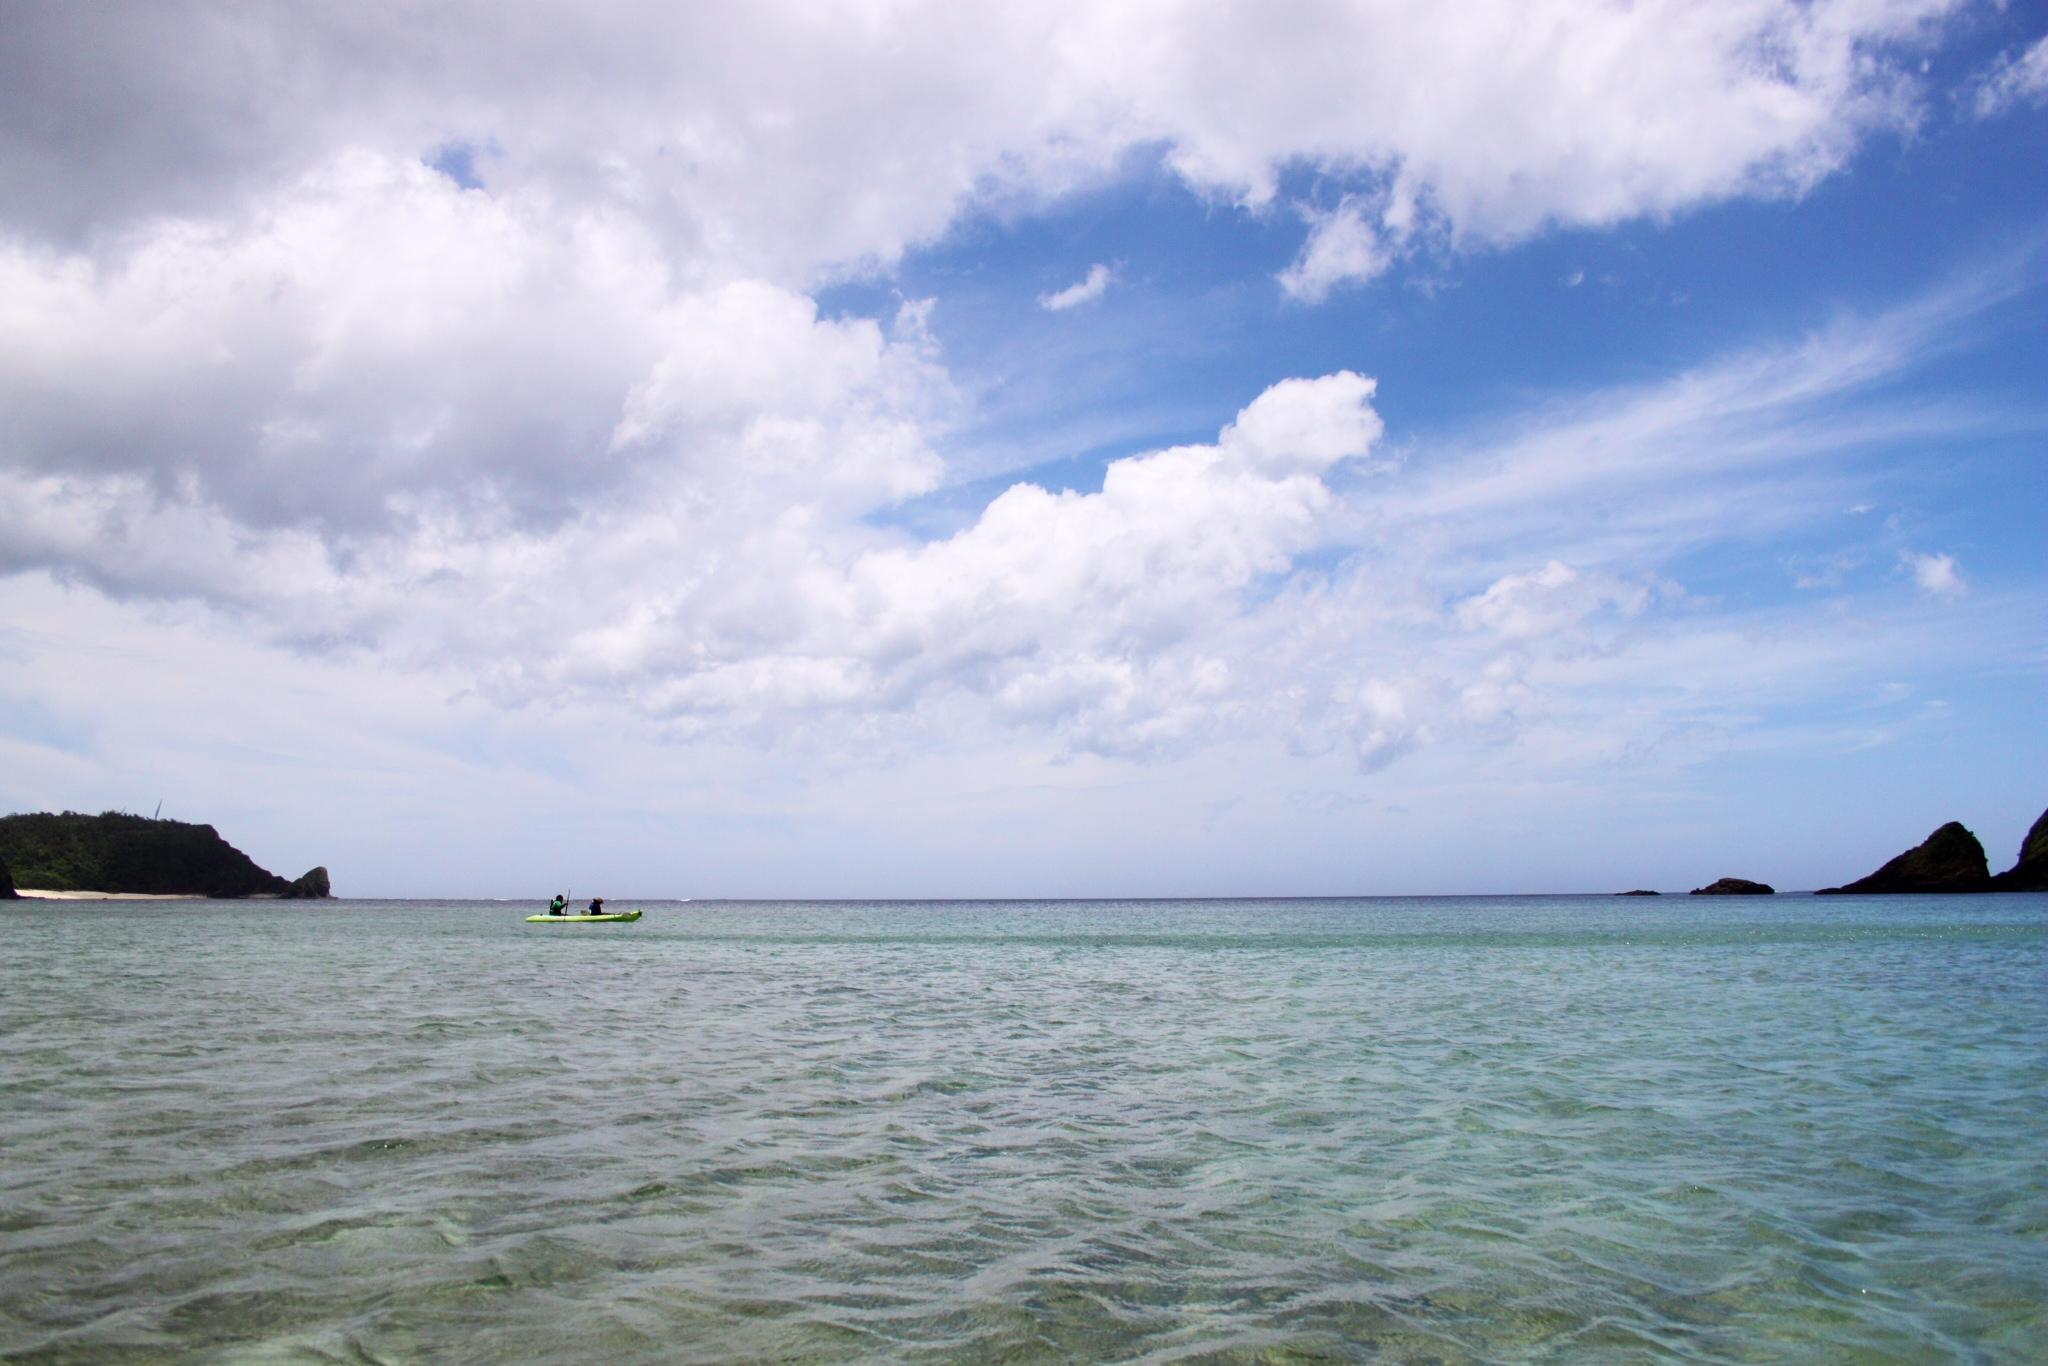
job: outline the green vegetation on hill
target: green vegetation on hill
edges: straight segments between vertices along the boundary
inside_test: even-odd
[[[113,812],[94,815],[68,812],[0,816],[0,860],[10,869],[15,886],[49,890],[179,894],[210,897],[327,896],[326,870],[314,869],[295,883],[264,870],[218,835],[214,827]]]

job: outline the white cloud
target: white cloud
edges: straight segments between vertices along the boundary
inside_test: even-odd
[[[1253,9],[903,6],[880,25],[795,4],[716,14],[625,2],[508,25],[483,10],[421,30],[405,10],[369,3],[313,24],[285,12],[169,0],[105,22],[61,6],[10,12],[1,57],[0,399],[11,417],[5,473],[53,485],[73,506],[165,499],[244,531],[301,527],[346,558],[351,538],[429,522],[461,539],[568,522],[603,498],[673,499],[682,534],[710,536],[824,505],[873,508],[932,486],[954,395],[919,329],[816,314],[814,284],[937,235],[973,202],[1037,202],[1112,171],[1136,148],[1160,146],[1193,185],[1261,203],[1286,164],[1369,185],[1317,217],[1284,285],[1305,300],[1384,270],[1413,237],[1503,241],[1550,223],[1664,213],[1730,194],[1793,191],[1837,163],[1861,133],[1893,116],[1904,89],[1889,57],[1943,11],[1941,3],[1570,6],[1329,10],[1277,27]],[[106,574],[91,558],[69,565],[60,518],[13,559]],[[479,148],[472,190],[422,162],[455,146]],[[1491,38],[1509,16],[1537,41],[1507,51]],[[1107,287],[1106,266],[1074,288]]]
[[[1956,597],[1967,591],[1967,586],[1954,559],[1949,555],[1936,553],[1902,552],[1901,563],[1910,570],[1916,583],[1925,594],[1937,597]]]
[[[1554,222],[1601,224],[1744,194],[1794,195],[1840,166],[1865,131],[1907,118],[1913,97],[1910,80],[1886,59],[1885,44],[1913,41],[1953,5],[1871,3],[1596,6],[1504,3],[1325,9],[1293,16],[1284,60],[1231,60],[1231,52],[1275,56],[1271,24],[1252,6],[1200,10],[1162,32],[1134,32],[1154,18],[1117,10],[1124,32],[1100,49],[1173,145],[1172,162],[1196,183],[1214,184],[1256,204],[1277,190],[1277,168],[1292,159],[1367,172],[1389,192],[1386,226],[1400,236],[1434,215],[1454,240],[1510,241]],[[1354,214],[1334,220],[1360,262],[1370,262]],[[1204,83],[1201,76],[1228,69],[1233,79]]]
[[[809,296],[757,281],[677,289],[642,224],[620,215],[559,213],[546,201],[466,193],[417,163],[353,154],[342,164],[262,198],[232,221],[162,224],[110,260],[0,243],[0,396],[13,416],[14,472],[86,479],[130,474],[155,495],[201,504],[253,528],[295,524],[355,535],[434,510],[471,518],[478,533],[504,522],[548,524],[633,485],[685,474],[700,505],[845,497],[866,507],[930,487],[938,471],[918,424],[939,417],[946,385],[914,332],[899,341],[868,320],[821,321]]]
[[[1113,281],[1113,273],[1107,264],[1097,263],[1091,267],[1083,280],[1058,291],[1040,295],[1038,302],[1043,309],[1056,312],[1070,309],[1101,297]]]
[[[1456,523],[1461,544],[1482,548],[1488,578],[1554,558],[1579,567],[1597,559],[1661,556],[1727,538],[1731,526],[1764,535],[1856,503],[1855,487],[1817,482],[1829,465],[1888,445],[1996,424],[1995,413],[1881,399],[1875,393],[1934,349],[1952,344],[1973,319],[2024,290],[2037,268],[2023,259],[1999,271],[1967,276],[1876,317],[1847,319],[1795,342],[1731,354],[1659,382],[1534,409],[1461,448],[1438,450],[1408,478],[1378,490],[1370,527],[1411,530]]]
[[[1835,589],[1841,586],[1849,574],[1860,567],[1863,561],[1860,555],[1848,552],[1839,552],[1821,557],[1816,561],[1811,557],[1800,557],[1789,565],[1794,586],[1800,590]]]
[[[1342,374],[1278,384],[1247,407],[1213,445],[1177,447],[1111,464],[1098,494],[1056,493],[1021,484],[994,500],[973,525],[947,540],[921,546],[868,529],[858,516],[867,501],[838,502],[824,450],[855,466],[872,498],[917,464],[880,433],[888,458],[864,463],[845,435],[819,444],[786,429],[801,419],[752,417],[719,448],[733,470],[794,458],[796,467],[726,491],[687,462],[636,477],[628,496],[590,501],[558,526],[486,530],[468,515],[424,512],[348,539],[345,556],[293,526],[254,532],[204,500],[161,496],[131,471],[65,479],[4,474],[5,538],[16,565],[62,567],[123,596],[201,597],[248,615],[278,640],[355,642],[420,667],[474,668],[483,691],[505,702],[602,694],[690,732],[780,725],[808,711],[907,707],[957,689],[999,697],[1020,716],[1062,694],[1085,700],[1102,747],[1124,748],[1160,728],[1167,704],[1105,687],[1119,679],[1157,682],[1147,661],[1229,619],[1245,589],[1315,542],[1332,497],[1320,475],[1341,460],[1365,454],[1380,435],[1369,379]],[[853,373],[862,383],[885,359],[870,347]],[[799,309],[782,321],[802,334],[809,316]],[[825,359],[839,356],[843,338],[826,336]]]
[[[1083,715],[1101,747],[1145,742],[1174,704],[1139,693],[1136,684],[1156,682],[1149,664],[1187,641],[1199,641],[1242,610],[1238,597],[1261,576],[1288,570],[1294,555],[1315,543],[1331,496],[1320,475],[1337,462],[1365,454],[1381,434],[1367,378],[1340,374],[1279,384],[1250,404],[1214,445],[1180,447],[1111,463],[1099,494],[1057,493],[1021,483],[994,500],[973,525],[945,541],[919,546],[879,547],[853,557],[841,580],[814,585],[811,595],[838,603],[836,615],[817,618],[794,644],[800,657],[842,659],[872,705],[962,685],[995,692],[1011,712]],[[1175,691],[1215,677],[1206,664],[1179,679]],[[689,688],[671,697],[681,709],[693,709],[703,694]]]
[[[1551,560],[1540,570],[1502,576],[1481,593],[1458,604],[1457,617],[1468,628],[1489,630],[1507,641],[1562,634],[1602,609],[1612,607],[1630,615],[1640,613],[1649,602],[1650,591],[1640,585],[1625,584],[1609,576],[1583,574],[1558,560]]]
[[[1287,294],[1309,303],[1319,303],[1340,286],[1365,282],[1384,272],[1393,261],[1393,251],[1379,225],[1367,217],[1371,202],[1348,196],[1332,211],[1304,210],[1312,230],[1297,259],[1277,278]]]
[[[2048,37],[2043,37],[2017,56],[2005,53],[1972,85],[1970,96],[1973,113],[1979,118],[1991,118],[2023,105],[2037,105],[2048,101]]]
[[[9,9],[0,57],[0,205],[0,571],[88,583],[120,599],[196,601],[273,643],[400,664],[503,705],[604,706],[667,735],[857,747],[893,735],[978,733],[990,718],[1078,753],[1163,756],[1260,736],[1368,767],[1522,719],[1571,731],[1561,675],[1653,626],[1656,566],[1731,526],[1782,527],[1845,490],[1779,475],[1947,414],[1835,410],[1910,355],[1918,321],[1891,317],[1530,417],[1347,498],[1335,473],[1380,442],[1372,380],[1352,373],[1280,380],[1212,440],[1113,461],[1098,492],[1012,486],[951,537],[924,543],[874,515],[945,481],[945,437],[960,400],[911,300],[892,321],[820,313],[820,284],[876,269],[983,207],[1027,211],[1156,153],[1196,190],[1256,208],[1277,203],[1283,169],[1313,173],[1324,202],[1282,284],[1305,301],[1391,270],[1405,250],[1505,243],[1551,226],[1665,216],[1738,195],[1795,195],[1839,167],[1868,133],[1910,117],[1916,93],[1898,58],[1950,9],[1942,0],[1580,5],[1554,0],[1311,8],[1278,25],[1262,6],[901,4],[870,12],[791,3],[734,10],[617,3],[522,16],[458,4],[424,27],[407,7],[368,2],[323,15],[168,1],[108,17],[65,5]],[[423,162],[451,145],[482,147],[469,189]],[[1098,298],[1114,276],[1101,264],[1045,307]]]
[[[1871,443],[1961,431],[1956,414],[1876,407],[1866,395],[2000,292],[1964,288],[1782,348],[1733,357],[1655,386],[1590,396],[1457,446],[1418,451],[1369,482],[1333,476],[1373,455],[1383,436],[1371,379],[1351,373],[1283,381],[1254,398],[1213,440],[1111,462],[1098,492],[1012,486],[955,535],[929,543],[873,525],[867,513],[934,477],[924,432],[947,400],[911,305],[894,326],[820,320],[804,296],[753,281],[701,292],[646,317],[636,383],[590,406],[594,491],[522,520],[509,509],[548,485],[520,462],[485,472],[501,493],[465,494],[474,470],[365,463],[355,495],[379,511],[348,524],[278,513],[295,470],[179,465],[169,444],[155,466],[0,470],[0,543],[11,569],[45,569],[121,596],[211,602],[272,642],[457,676],[498,705],[608,706],[668,736],[856,749],[968,742],[994,725],[1078,753],[1162,759],[1260,735],[1305,755],[1341,750],[1370,772],[1437,747],[1544,737],[1560,756],[1614,755],[1593,737],[1622,725],[1642,753],[1697,725],[1698,689],[1659,698],[1639,659],[1726,629],[1657,573],[1688,549],[1835,520],[1856,486],[1824,472]],[[213,258],[157,317],[208,316],[245,289],[233,256]],[[147,315],[129,279],[79,272],[51,319],[103,307]],[[1646,684],[1624,715],[1585,704],[1597,660]],[[286,411],[321,390],[284,383],[239,394],[253,412]],[[286,327],[271,342],[288,359],[316,349]]]
[[[645,224],[682,280],[710,269],[798,285],[844,264],[886,260],[935,235],[975,199],[1045,199],[1112,172],[1133,149],[1159,146],[1190,184],[1257,205],[1273,198],[1282,166],[1300,164],[1386,192],[1385,227],[1399,237],[1436,220],[1454,240],[1509,241],[1553,223],[1603,224],[1750,194],[1796,194],[1842,165],[1865,133],[1909,118],[1916,95],[1907,60],[1954,6],[1953,0],[1740,0],[1707,6],[1672,0],[1622,7],[1553,0],[1312,8],[1279,25],[1259,5],[962,5],[906,0],[874,14],[787,3],[704,10],[621,0],[504,23],[495,5],[455,3],[430,27],[400,5],[367,2],[313,23],[292,11],[170,0],[109,18],[62,6],[10,13],[0,70],[0,192],[19,228],[74,243],[166,216],[207,218],[265,188],[313,174],[352,147],[420,158],[455,144],[490,148],[482,174],[490,195],[529,193]]]
[[[1424,708],[1417,699],[1427,686],[1414,680],[1387,680],[1374,677],[1357,684],[1351,699],[1351,725],[1353,744],[1361,773],[1377,773],[1429,738],[1430,727],[1416,715]]]

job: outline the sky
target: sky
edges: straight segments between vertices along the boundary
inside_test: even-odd
[[[1800,890],[1853,879],[1956,819],[2006,868],[2048,791],[2048,6],[1980,0],[932,3],[135,3],[0,8],[0,810],[124,810],[203,822],[285,877],[325,864],[340,896],[1085,897],[1680,891],[1729,875]]]

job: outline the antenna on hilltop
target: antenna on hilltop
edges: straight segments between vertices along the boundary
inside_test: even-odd
[[[152,819],[153,820],[160,818],[162,800],[160,799],[153,814]]]

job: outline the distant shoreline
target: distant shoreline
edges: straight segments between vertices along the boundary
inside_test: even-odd
[[[17,895],[23,899],[40,899],[66,901],[148,901],[209,899],[199,893],[154,894],[17,888]]]

